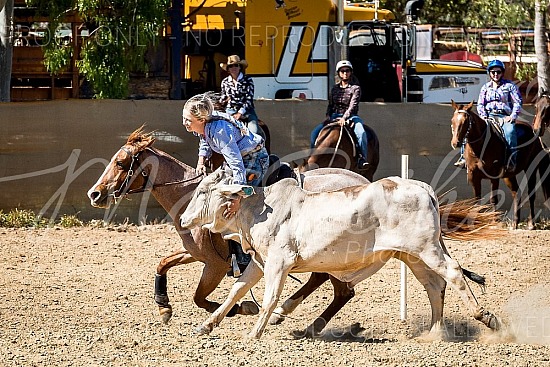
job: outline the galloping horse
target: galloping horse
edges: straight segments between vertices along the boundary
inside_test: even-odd
[[[167,323],[173,315],[167,292],[167,272],[172,267],[199,261],[205,264],[193,299],[196,305],[212,313],[221,305],[206,299],[216,288],[230,268],[228,244],[219,235],[203,230],[194,230],[190,233],[181,229],[178,219],[185,209],[193,192],[203,177],[196,175],[193,168],[179,161],[166,153],[151,146],[155,139],[151,134],[144,133],[142,126],[130,135],[125,145],[120,148],[111,159],[109,164],[97,182],[88,192],[92,207],[106,207],[129,194],[150,190],[153,196],[172,218],[183,243],[183,248],[162,259],[157,267],[155,282],[155,298],[163,322]],[[352,172],[344,175],[340,171],[326,169],[308,172],[301,175],[306,189],[311,191],[320,190],[334,190],[346,186],[364,184],[364,178]],[[230,314],[258,314],[258,308],[254,302],[242,302],[242,305],[235,305]],[[316,289],[309,282],[300,289],[305,298]]]
[[[321,167],[330,167],[345,168],[360,174],[372,182],[374,174],[379,164],[379,143],[377,135],[371,127],[364,125],[365,130],[368,138],[368,155],[367,160],[369,167],[365,170],[358,170],[355,151],[356,149],[353,136],[353,130],[342,127],[337,123],[330,123],[321,130],[315,143],[315,145],[305,165],[305,170]]]
[[[528,223],[528,229],[534,229],[535,210],[534,205],[537,185],[536,170],[538,170],[545,201],[550,197],[550,178],[548,170],[550,166],[550,159],[541,141],[533,132],[532,128],[527,124],[516,123],[516,129],[518,136],[517,147],[516,169],[510,173],[506,169],[506,144],[492,125],[471,111],[473,102],[467,105],[458,105],[452,100],[454,111],[451,121],[452,136],[451,145],[455,149],[460,142],[467,141],[464,153],[466,161],[468,182],[473,186],[475,199],[481,199],[481,179],[489,179],[491,183],[491,189],[490,204],[497,205],[497,191],[501,177],[511,192],[513,200],[511,211],[512,215],[511,228],[516,229],[519,223],[520,211],[518,191],[519,187],[516,177],[520,172],[524,171],[528,180],[528,193],[530,208]]]
[[[541,90],[537,101],[535,105],[535,115],[533,123],[533,129],[535,133],[542,137],[546,129],[550,123],[550,93],[547,91]]]

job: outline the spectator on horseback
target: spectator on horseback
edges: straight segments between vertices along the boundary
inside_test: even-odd
[[[221,81],[221,90],[220,103],[226,106],[225,111],[236,119],[246,123],[249,130],[253,133],[261,136],[265,139],[263,132],[258,126],[258,118],[256,114],[253,100],[254,94],[254,83],[251,77],[245,74],[245,70],[248,65],[247,61],[241,58],[237,55],[232,55],[228,57],[227,63],[220,63],[220,67],[230,74]]]
[[[227,113],[216,111],[215,104],[218,100],[214,93],[204,93],[192,97],[185,103],[182,114],[183,124],[188,132],[198,135],[200,139],[196,172],[206,174],[205,162],[215,151],[224,157],[226,163],[233,172],[233,183],[238,184],[247,184],[259,187],[268,169],[269,157],[262,137],[251,132],[243,123]],[[232,275],[238,277],[242,267],[243,271],[250,261],[250,255],[244,253],[240,245],[230,241],[230,248],[232,255]],[[223,214],[228,219],[235,216],[240,207],[240,197],[230,200]]]
[[[477,108],[479,116],[486,120],[490,119],[497,123],[502,129],[510,151],[510,156],[508,162],[507,169],[511,171],[515,171],[517,138],[515,127],[515,122],[518,117],[522,107],[522,97],[516,85],[512,81],[502,78],[505,71],[505,66],[503,62],[499,60],[493,60],[488,65],[487,69],[490,79],[482,88],[478,99]],[[465,162],[462,154],[460,158],[455,164],[457,166],[464,166]]]
[[[336,70],[336,84],[332,89],[329,98],[329,102],[326,113],[326,120],[314,128],[311,134],[311,148],[315,147],[315,142],[320,132],[325,125],[333,121],[337,121],[342,126],[347,125],[352,127],[357,139],[357,144],[359,153],[357,165],[359,169],[367,169],[369,165],[367,161],[367,137],[362,120],[358,115],[359,104],[361,96],[361,88],[356,78],[353,74],[353,68],[351,63],[347,60],[342,60],[337,63]]]

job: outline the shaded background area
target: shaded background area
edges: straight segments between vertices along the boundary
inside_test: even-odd
[[[196,163],[198,138],[184,130],[181,124],[182,101],[153,100],[60,100],[59,101],[0,104],[1,127],[0,142],[0,209],[5,212],[15,208],[32,210],[54,219],[64,214],[77,214],[81,220],[104,219],[123,221],[126,217],[132,222],[162,220],[166,218],[166,213],[149,194],[136,194],[109,212],[91,207],[85,194],[102,173],[108,161],[124,143],[130,133],[143,124],[147,124],[146,131],[155,130],[157,139],[155,146],[193,167]],[[471,190],[466,181],[466,171],[457,169],[452,164],[458,158],[458,150],[450,151],[450,120],[453,111],[450,105],[361,103],[360,115],[377,133],[380,143],[380,165],[374,179],[401,174],[401,154],[409,154],[409,177],[430,183],[439,194],[449,191],[450,199],[471,197]],[[270,127],[272,152],[280,156],[283,161],[301,162],[308,152],[310,131],[323,119],[327,101],[271,100],[260,100],[255,102],[258,115]],[[502,208],[507,209],[511,202],[509,190],[501,183],[502,194],[507,198]],[[522,118],[532,120],[533,106],[525,106]],[[537,210],[542,209],[542,192],[538,190]],[[488,193],[488,181],[484,187],[483,195]],[[539,214],[548,218],[546,210]]]

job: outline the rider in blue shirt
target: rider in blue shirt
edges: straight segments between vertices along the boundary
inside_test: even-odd
[[[206,174],[205,160],[215,152],[222,155],[233,173],[233,182],[239,184],[246,184],[257,186],[261,184],[269,166],[269,157],[262,137],[249,131],[243,123],[227,113],[215,111],[214,106],[217,99],[213,93],[204,93],[192,97],[185,103],[182,114],[183,124],[188,132],[192,132],[200,137],[197,168],[195,172]],[[232,271],[228,273],[236,277],[240,276],[241,267],[246,267],[250,261],[250,255],[244,254],[240,245],[230,241],[230,250],[232,254]],[[240,208],[240,197],[229,201],[222,215],[229,219],[234,216]]]

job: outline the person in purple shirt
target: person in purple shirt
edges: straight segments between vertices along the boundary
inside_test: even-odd
[[[215,152],[222,155],[233,173],[233,182],[237,184],[246,184],[257,186],[261,184],[268,169],[269,157],[262,137],[249,131],[243,123],[227,113],[216,111],[214,107],[218,99],[214,93],[203,93],[190,98],[185,104],[182,112],[183,124],[188,132],[192,132],[200,137],[196,172],[200,174],[206,174],[205,161]],[[236,277],[240,275],[241,269],[246,267],[250,261],[250,255],[244,254],[240,245],[236,243],[230,243],[232,255],[232,272],[227,273]],[[230,201],[222,214],[228,219],[235,216],[240,207],[240,197]]]
[[[353,130],[356,136],[358,152],[358,157],[357,166],[359,170],[363,170],[368,169],[369,163],[367,162],[368,146],[368,137],[363,125],[363,121],[358,115],[359,104],[361,96],[361,88],[356,78],[353,74],[353,65],[347,60],[341,60],[336,64],[337,82],[330,92],[329,101],[326,113],[326,120],[314,127],[311,133],[310,140],[310,147],[314,148],[318,136],[320,132],[326,124],[336,120],[342,126],[349,124],[353,126]]]
[[[504,63],[499,60],[494,60],[489,63],[487,68],[490,79],[482,88],[478,99],[477,108],[479,116],[486,120],[491,118],[498,123],[502,128],[511,153],[508,162],[507,170],[514,171],[516,155],[517,137],[515,127],[515,121],[518,117],[522,107],[522,97],[516,85],[509,80],[503,78],[505,67]],[[462,154],[460,158],[455,164],[457,166],[464,166],[465,162]]]

